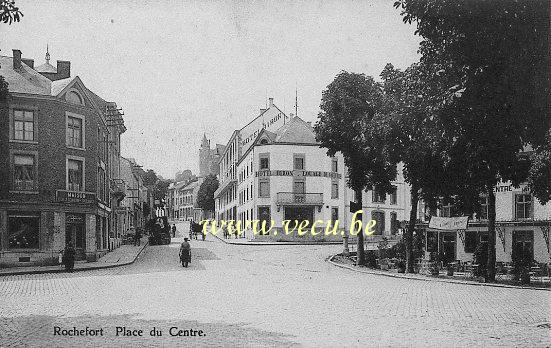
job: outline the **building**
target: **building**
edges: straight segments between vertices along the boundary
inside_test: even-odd
[[[329,157],[316,141],[314,131],[310,124],[298,117],[294,117],[274,132],[262,129],[237,163],[237,174],[238,178],[237,191],[238,199],[237,218],[242,221],[257,219],[263,221],[274,222],[273,228],[269,233],[253,235],[252,229],[245,230],[245,237],[252,239],[291,240],[309,240],[313,239],[342,240],[343,226],[337,227],[338,234],[334,236],[324,236],[325,228],[331,228],[329,221],[341,220],[345,213],[344,196],[345,192],[344,171],[344,164],[342,156]],[[295,233],[286,235],[283,229],[283,220],[300,221],[308,220],[311,224],[319,219],[315,229],[320,235],[315,237],[310,233],[300,237]]]
[[[118,129],[117,138],[125,129],[117,115],[112,115],[110,106],[99,104],[98,97],[87,88],[79,77],[71,77],[70,61],[57,61],[57,68],[49,64],[50,56],[46,53],[46,63],[34,69],[34,60],[22,58],[20,50],[13,50],[13,57],[0,56],[0,73],[9,84],[10,98],[0,106],[0,162],[7,164],[0,169],[0,266],[58,263],[58,252],[70,242],[75,244],[77,259],[93,260],[109,249],[109,232],[111,208],[109,137],[114,127]]]
[[[511,262],[514,251],[540,263],[548,263],[551,258],[549,238],[549,232],[551,228],[551,208],[549,204],[543,205],[538,202],[531,193],[529,187],[524,184],[516,188],[509,183],[501,183],[494,188],[496,199],[496,262]],[[442,230],[432,229],[427,226],[429,219],[425,217],[425,255],[427,259],[432,252],[440,254],[445,261],[471,261],[477,246],[488,242],[488,210],[487,197],[482,195],[482,214],[470,219],[466,230]],[[439,217],[452,217],[456,216],[453,205],[444,205],[438,211]]]
[[[241,157],[252,144],[262,130],[274,131],[285,124],[288,118],[273,102],[273,98],[269,98],[269,107],[260,109],[260,113],[250,122],[242,128],[234,131],[223,151],[219,161],[219,175],[218,173],[219,186],[214,195],[215,201],[216,219],[220,220],[227,219],[237,219],[238,196],[237,191],[238,178],[237,173],[237,164]]]
[[[210,140],[207,139],[205,133],[199,150],[199,177],[204,177],[208,175],[218,175],[220,170],[219,166],[219,162],[222,155],[225,149],[225,145],[218,144],[213,148],[210,147]]]

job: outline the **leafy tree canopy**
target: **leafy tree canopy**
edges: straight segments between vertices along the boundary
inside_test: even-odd
[[[219,185],[218,179],[213,175],[206,176],[199,189],[197,196],[197,203],[198,207],[199,207],[205,211],[214,211],[215,209],[214,192],[218,189]]]
[[[14,22],[19,22],[21,17],[23,17],[23,15],[19,9],[16,5],[14,0],[0,0],[0,20],[4,23],[11,24]]]

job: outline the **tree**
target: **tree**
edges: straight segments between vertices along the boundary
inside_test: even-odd
[[[396,175],[396,166],[388,162],[376,140],[377,112],[381,108],[382,98],[381,86],[374,81],[372,77],[368,77],[363,74],[358,74],[341,71],[322,93],[321,111],[318,115],[318,120],[315,125],[316,139],[323,147],[327,148],[328,155],[333,156],[338,152],[342,153],[348,173],[348,186],[354,191],[355,203],[362,209],[362,191],[367,188],[376,188],[384,192],[391,192],[391,187],[390,183]],[[364,237],[362,230],[358,235],[357,265],[365,265]],[[362,214],[357,214],[358,221],[362,221]]]
[[[204,211],[213,212],[215,209],[214,192],[218,189],[219,185],[218,180],[214,174],[206,176],[199,189],[197,196],[197,205]]]
[[[447,145],[445,128],[431,111],[432,101],[435,95],[440,93],[438,80],[433,78],[431,70],[422,64],[414,64],[403,72],[394,68],[391,64],[387,64],[381,74],[385,98],[384,113],[390,123],[389,138],[382,143],[391,148],[390,152],[397,162],[403,162],[403,172],[405,181],[410,185],[411,201],[411,209],[408,223],[404,236],[406,255],[406,273],[414,273],[414,252],[413,237],[417,220],[417,209],[419,200],[423,198],[435,211],[436,199],[447,194],[450,189],[450,180],[446,177],[443,154]]]
[[[155,185],[158,180],[158,178],[154,170],[150,169],[148,169],[143,175],[143,180],[144,186],[149,187]]]
[[[14,22],[19,22],[21,17],[23,17],[23,15],[15,4],[15,0],[0,0],[0,20],[4,23],[11,24]]]
[[[154,199],[159,200],[161,200],[165,198],[168,190],[168,188],[171,182],[170,180],[159,180],[154,184],[153,189],[153,195]]]
[[[447,152],[447,167],[457,169],[455,183],[463,183],[457,195],[465,202],[473,204],[473,196],[484,192],[488,197],[488,265],[485,279],[490,282],[495,280],[495,201],[494,186],[501,181],[511,181],[515,186],[527,179],[528,167],[525,157],[519,155],[528,143],[536,147],[542,145],[549,128],[550,90],[550,11],[548,0],[519,1],[511,0],[496,1],[416,0],[395,1],[396,8],[401,8],[404,22],[417,24],[417,33],[425,39],[420,43],[421,62],[430,66],[439,66],[448,86],[443,88],[439,101],[434,103],[444,124],[453,126],[454,140]]]
[[[537,148],[533,154],[531,159],[532,161],[532,165],[529,172],[528,184],[535,197],[543,204],[548,203],[551,199],[551,134],[550,134],[545,144]]]

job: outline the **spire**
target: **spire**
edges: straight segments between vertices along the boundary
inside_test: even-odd
[[[296,86],[295,91],[295,116],[298,116],[298,91]]]
[[[209,147],[209,142],[206,137],[206,136],[205,132],[202,140],[202,147]]]
[[[45,57],[46,63],[49,64],[50,59],[49,48],[49,44],[47,44],[47,49]]]

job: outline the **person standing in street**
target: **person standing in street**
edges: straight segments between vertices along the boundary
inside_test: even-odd
[[[140,246],[141,242],[141,237],[142,239],[141,232],[140,228],[136,228],[135,233],[135,241],[134,245],[136,246]]]
[[[63,262],[67,271],[69,272],[73,272],[74,268],[75,256],[75,249],[72,242],[69,242],[66,247],[63,257]]]
[[[191,261],[191,247],[190,245],[188,237],[184,238],[184,242],[181,243],[179,255],[183,267],[188,267],[188,265]]]
[[[176,231],[176,227],[174,223],[172,227],[172,233],[174,239],[175,237]]]

